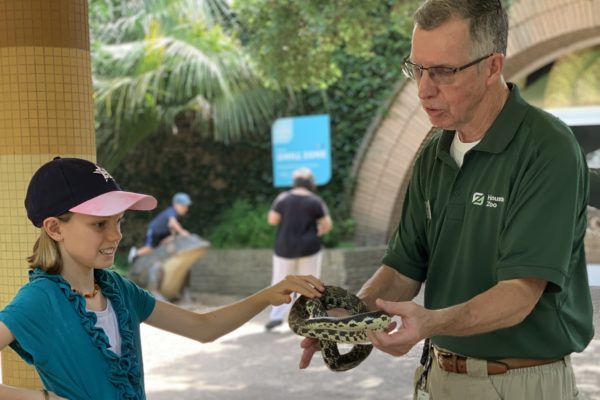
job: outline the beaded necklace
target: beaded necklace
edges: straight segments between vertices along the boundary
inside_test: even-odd
[[[90,293],[85,293],[75,289],[72,289],[74,292],[83,296],[88,299],[95,297],[98,292],[99,292],[100,288],[98,284],[96,283],[94,283],[94,288],[92,292]]]

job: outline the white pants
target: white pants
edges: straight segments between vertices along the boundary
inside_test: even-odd
[[[271,285],[273,285],[281,281],[288,275],[312,275],[319,278],[321,273],[322,251],[320,251],[310,256],[290,259],[279,257],[273,254],[272,279]],[[289,304],[283,304],[279,306],[273,306],[270,315],[271,320],[282,320],[291,307],[291,303]]]

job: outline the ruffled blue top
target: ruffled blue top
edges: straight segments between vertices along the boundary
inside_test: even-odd
[[[156,301],[150,293],[112,271],[101,269],[95,271],[95,278],[104,296],[110,299],[117,316],[122,342],[120,357],[109,349],[109,341],[103,330],[95,326],[97,320],[95,313],[86,310],[86,302],[83,296],[74,292],[67,281],[59,275],[49,274],[38,268],[30,272],[30,282],[21,288],[13,300],[0,313],[0,319],[10,330],[16,339],[11,346],[24,360],[35,367],[46,388],[65,398],[74,399],[145,399],[141,345],[139,325],[152,313]]]

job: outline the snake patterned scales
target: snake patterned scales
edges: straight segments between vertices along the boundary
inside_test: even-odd
[[[373,347],[369,341],[366,331],[384,331],[391,322],[391,317],[381,311],[368,312],[367,305],[356,296],[339,287],[333,286],[326,286],[324,292],[320,298],[312,299],[302,296],[297,299],[290,310],[288,321],[291,330],[298,335],[318,339],[324,361],[329,368],[334,371],[344,371],[354,368],[367,358]],[[335,308],[342,308],[349,311],[352,315],[345,317],[328,317],[327,310]],[[350,351],[344,354],[340,354],[337,343],[345,343],[354,345]]]

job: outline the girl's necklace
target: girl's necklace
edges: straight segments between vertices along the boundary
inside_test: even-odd
[[[96,295],[100,290],[100,288],[98,284],[96,283],[94,283],[94,287],[93,291],[89,293],[85,293],[75,289],[72,289],[74,292],[79,294],[89,299],[95,297]]]

